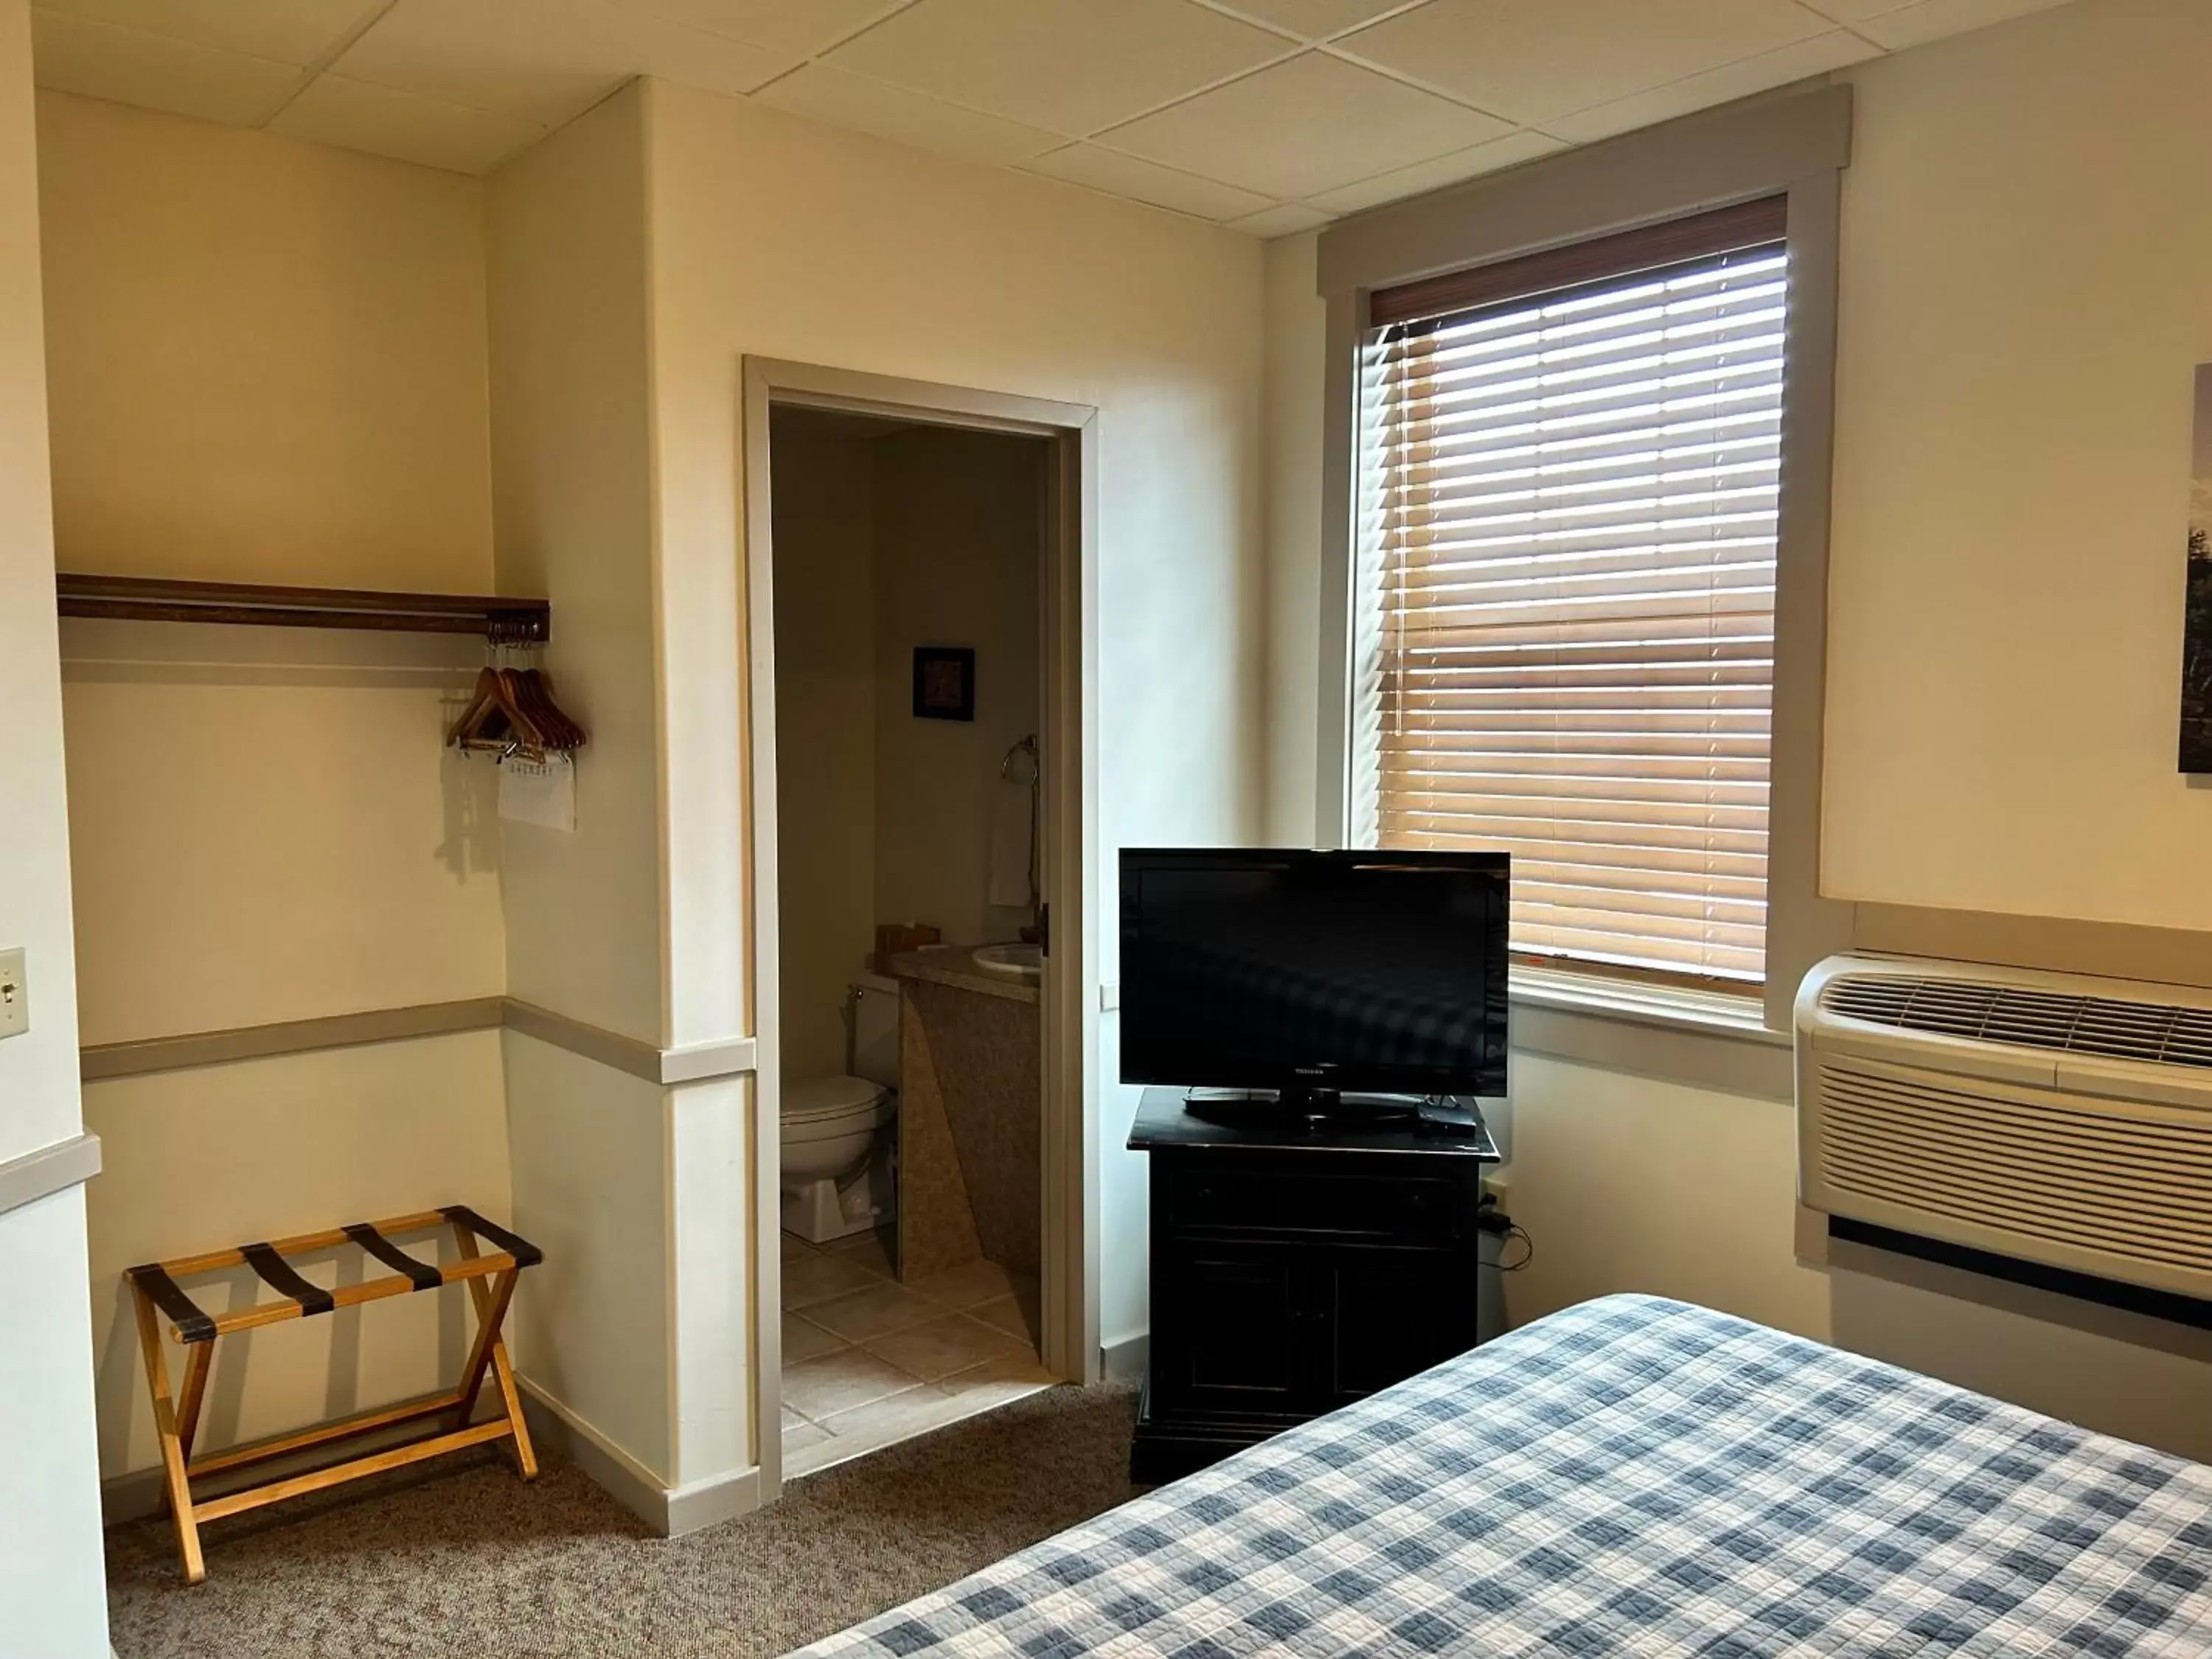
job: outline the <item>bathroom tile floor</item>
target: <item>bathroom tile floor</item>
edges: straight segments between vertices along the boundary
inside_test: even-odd
[[[783,1462],[786,1479],[808,1474],[1012,1401],[1055,1382],[1037,1361],[1038,1304],[1036,1284],[984,1261],[902,1285],[874,1234],[817,1247],[787,1233],[783,1236]]]

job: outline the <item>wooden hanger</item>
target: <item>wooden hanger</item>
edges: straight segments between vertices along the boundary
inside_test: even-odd
[[[532,667],[514,673],[520,702],[541,732],[546,734],[549,747],[566,753],[583,746],[588,738],[581,728],[561,709],[554,698],[551,679],[542,671]]]
[[[495,705],[497,693],[496,670],[488,665],[480,672],[470,701],[448,732],[448,744],[459,746],[481,726]]]
[[[553,700],[550,680],[539,671],[490,666],[481,672],[471,701],[449,732],[448,744],[466,750],[494,750],[503,754],[520,751],[534,761],[548,751],[568,752],[582,746],[587,738],[581,727],[562,712]]]
[[[533,759],[540,758],[547,746],[546,737],[524,707],[516,692],[510,672],[495,666],[480,675],[476,696],[453,729],[448,741],[464,750],[485,749],[507,753],[520,750]]]

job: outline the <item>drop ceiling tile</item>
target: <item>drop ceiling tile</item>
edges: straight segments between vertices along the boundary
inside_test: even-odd
[[[2056,7],[2063,0],[1923,0],[1862,20],[1856,26],[1860,32],[1888,50],[1901,50]]]
[[[1007,118],[1073,136],[1084,136],[1297,49],[1283,37],[1181,0],[921,0],[829,55],[834,64]]]
[[[1328,222],[1333,216],[1297,204],[1283,204],[1230,222],[1228,228],[1266,240],[1298,234]]]
[[[1029,163],[1030,170],[1090,186],[1108,193],[1206,218],[1224,221],[1250,214],[1271,205],[1267,197],[1090,144],[1077,144],[1050,153]]]
[[[234,125],[257,125],[281,105],[300,81],[296,66],[38,10],[32,17],[34,75],[39,86]]]
[[[1547,131],[1574,143],[1589,143],[1765,91],[1881,55],[1880,50],[1850,32],[1838,30],[1547,123]]]
[[[1209,4],[1288,31],[1308,40],[1322,40],[1367,23],[1389,12],[1405,8],[1408,0],[1206,0]]]
[[[1799,0],[1808,8],[1839,23],[1850,24],[1910,4],[1916,3],[1916,0]]]
[[[1402,199],[1517,165],[1569,147],[1560,140],[1534,131],[1524,131],[1411,166],[1395,170],[1309,198],[1311,205],[1332,213],[1345,214]]]
[[[1620,99],[1825,32],[1826,21],[1789,0],[1433,0],[1341,40],[1334,49],[1523,124],[1550,125],[1553,118]]]
[[[167,39],[295,65],[307,65],[331,47],[374,7],[374,0],[37,0],[37,9],[75,19],[120,26]]]
[[[756,101],[830,124],[869,132],[920,148],[1002,165],[1023,161],[1060,146],[1066,141],[1058,135],[975,111],[817,63],[805,65],[756,94]]]
[[[402,0],[331,66],[347,78],[552,126],[567,121],[637,74],[651,74],[720,92],[747,93],[797,64],[794,57],[637,12],[615,10],[593,0]]]
[[[908,0],[611,0],[618,9],[641,13],[780,51],[807,56],[821,52],[906,3]]]
[[[267,131],[301,139],[464,173],[480,174],[535,142],[545,130],[514,118],[448,104],[326,74],[319,77],[269,124]]]
[[[1274,198],[1310,198],[1367,177],[1505,134],[1503,122],[1333,57],[1308,53],[1115,129],[1101,140],[1111,148],[1238,185]]]
[[[729,95],[745,95],[798,65],[796,55],[770,50],[665,20],[628,19],[615,12],[621,27],[617,46],[625,80],[632,75],[647,75]]]

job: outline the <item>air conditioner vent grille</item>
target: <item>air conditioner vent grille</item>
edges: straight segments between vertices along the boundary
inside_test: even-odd
[[[1820,991],[1820,1006],[1826,1012],[1872,1024],[2005,1045],[2212,1069],[2212,1009],[2041,991],[1984,981],[1882,974],[1844,974],[1830,981]]]
[[[2029,1260],[2051,1260],[2047,1246],[2058,1245],[2100,1257],[2122,1278],[2140,1278],[2142,1269],[2212,1277],[2212,1122],[2158,1122],[2082,1113],[2063,1095],[2041,1091],[1986,1089],[1908,1068],[1827,1064],[1819,1069],[1821,1133],[1814,1166],[1843,1213],[1854,1212],[1856,1197],[1911,1212],[1934,1236],[1954,1236],[1942,1224],[1963,1224],[1969,1243],[1995,1243]]]

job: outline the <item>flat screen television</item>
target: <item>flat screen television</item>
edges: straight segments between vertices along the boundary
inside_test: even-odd
[[[1506,1091],[1508,856],[1504,854],[1124,848],[1120,860],[1121,1077],[1125,1082],[1272,1093],[1286,1107],[1334,1103],[1342,1095],[1503,1097]]]

